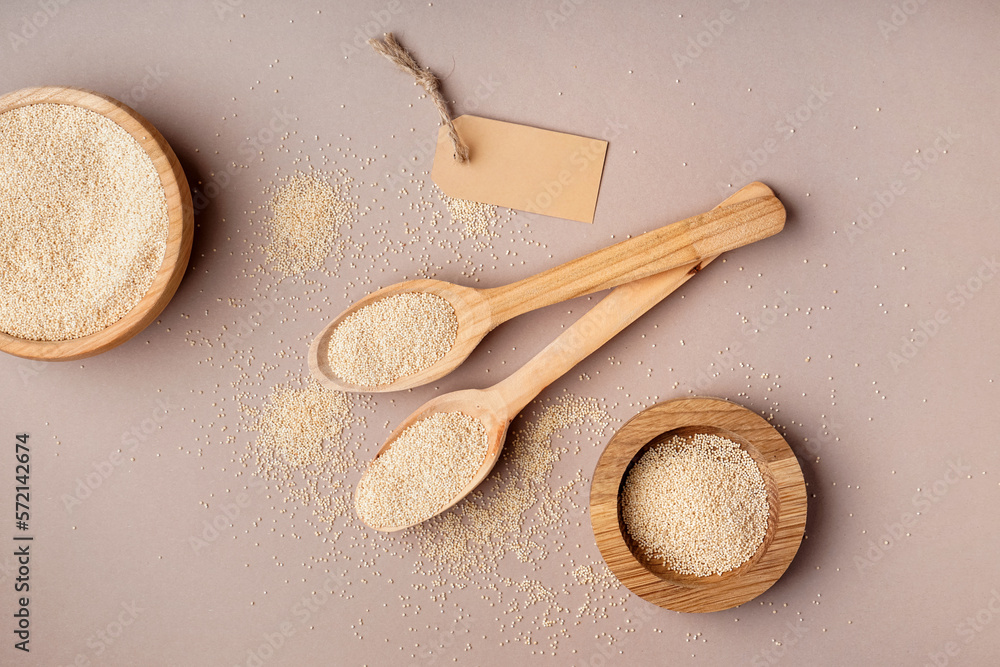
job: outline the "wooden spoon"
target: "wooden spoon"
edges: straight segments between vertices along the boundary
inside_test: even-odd
[[[603,345],[681,285],[716,257],[711,257],[690,265],[676,268],[620,286],[613,291],[516,372],[490,388],[462,390],[445,394],[428,401],[402,422],[389,436],[374,458],[387,451],[403,430],[435,413],[461,412],[480,420],[486,428],[488,440],[487,453],[477,474],[454,499],[439,509],[438,515],[457,503],[477,487],[486,477],[499,459],[509,424],[516,415],[545,388]],[[766,185],[756,182],[742,189],[723,202],[720,207],[749,198],[757,202],[763,192],[778,202]],[[407,526],[371,527],[386,532],[404,530]],[[784,209],[780,208],[780,228],[784,221]],[[358,486],[364,483],[366,472]]]
[[[781,203],[765,185],[751,184],[710,212],[694,216],[598,251],[506,286],[487,289],[475,289],[443,281],[425,279],[407,281],[383,288],[361,299],[336,317],[312,342],[309,353],[309,365],[312,375],[328,388],[349,392],[390,392],[416,387],[439,379],[460,365],[488,332],[503,322],[524,313],[569,299],[614,287],[682,266],[690,266],[721,253],[769,237],[782,229],[786,213]],[[345,381],[334,373],[329,362],[329,345],[332,334],[344,319],[360,309],[386,297],[407,292],[429,292],[447,299],[453,306],[458,319],[458,331],[454,345],[443,357],[429,367],[390,383],[374,387],[356,385]]]

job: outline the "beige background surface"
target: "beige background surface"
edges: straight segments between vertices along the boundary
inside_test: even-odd
[[[996,447],[1000,369],[994,328],[1000,313],[997,213],[998,8],[994,2],[618,3],[542,0],[511,3],[411,2],[53,2],[4,2],[0,8],[0,91],[51,83],[91,88],[129,102],[164,132],[204,197],[190,271],[161,320],[128,344],[94,359],[57,365],[0,357],[1,498],[13,510],[13,435],[29,431],[32,445],[31,654],[13,650],[13,516],[0,519],[0,637],[3,664],[245,665],[286,622],[293,631],[261,664],[778,664],[994,664],[1000,651],[999,560],[1000,455]],[[555,658],[543,627],[519,641],[544,610],[486,573],[462,591],[415,573],[420,556],[405,536],[383,547],[347,519],[330,531],[311,527],[308,512],[255,485],[240,460],[255,439],[235,400],[261,405],[273,386],[304,376],[306,344],[331,316],[371,289],[421,274],[497,285],[717,204],[734,187],[757,178],[771,185],[786,204],[790,218],[782,235],[718,262],[542,395],[549,401],[567,392],[601,400],[615,421],[605,432],[570,427],[556,445],[568,447],[554,475],[589,474],[614,427],[655,401],[696,393],[730,398],[761,412],[780,427],[799,456],[811,491],[806,541],[786,576],[757,602],[708,616],[678,615],[630,596],[597,619],[575,615],[588,591],[568,585]],[[369,264],[331,258],[326,271],[279,280],[263,257],[266,185],[307,163],[345,169],[358,180],[359,218],[346,235],[370,241],[365,258],[443,208],[430,191],[391,177],[402,162],[418,173],[431,169],[423,149],[435,135],[435,111],[404,76],[353,41],[383,23],[442,77],[457,111],[611,140],[594,225],[523,216],[503,220],[492,250],[475,246],[442,212],[435,243],[418,240]],[[498,329],[462,369],[430,388],[370,400],[349,440],[363,461],[398,420],[440,390],[486,385],[521,364],[585,310],[585,300],[527,315]],[[503,559],[501,576],[563,587],[569,567],[598,559],[584,508],[574,510],[562,549],[538,566]],[[120,450],[126,459],[84,495],[77,490]],[[332,595],[303,621],[295,606],[325,587]],[[219,536],[197,551],[190,542],[221,516]],[[907,536],[885,536],[912,514]],[[231,519],[224,512],[242,497],[246,505]]]

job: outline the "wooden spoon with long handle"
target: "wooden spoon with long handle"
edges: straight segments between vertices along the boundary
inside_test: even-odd
[[[603,345],[689,279],[716,257],[711,257],[690,265],[676,268],[620,286],[614,290],[517,371],[499,383],[487,389],[460,390],[442,395],[427,402],[402,422],[389,436],[374,458],[386,452],[402,431],[418,421],[436,413],[459,412],[479,419],[486,428],[488,443],[487,453],[474,478],[447,504],[441,507],[435,515],[447,510],[471,492],[485,479],[499,458],[510,422],[521,410],[545,388]],[[748,197],[759,198],[759,193],[773,194],[766,185],[756,182],[738,191],[719,206]],[[401,530],[415,524],[400,526],[370,526],[374,529],[389,532]],[[423,517],[417,524],[432,517]],[[366,480],[363,475],[358,487]]]
[[[688,266],[770,236],[781,230],[786,216],[783,205],[765,185],[760,188],[753,184],[743,189],[715,209],[627,240],[506,286],[487,289],[476,289],[436,280],[411,280],[383,288],[359,300],[335,318],[311,343],[308,360],[312,375],[328,388],[341,391],[366,393],[396,391],[416,387],[439,379],[460,365],[488,332],[500,324],[523,313],[573,298],[618,286],[681,266]],[[454,308],[458,321],[456,340],[450,350],[431,366],[387,384],[373,387],[352,384],[339,377],[331,367],[329,351],[332,334],[344,319],[363,307],[390,296],[409,292],[427,292],[446,298]]]

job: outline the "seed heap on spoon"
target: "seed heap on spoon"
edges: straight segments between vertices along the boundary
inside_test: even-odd
[[[453,307],[447,300],[434,294],[414,292],[394,295],[365,306],[344,319],[332,333],[328,348],[328,359],[331,369],[343,379],[358,386],[372,388],[390,383],[431,366],[445,355],[454,344],[458,328],[458,320]]]
[[[406,429],[394,440],[391,448],[374,460],[358,486],[356,494],[356,509],[367,525],[378,529],[416,524],[432,517],[471,482],[486,455],[488,442],[486,428],[480,420],[460,412],[440,412],[418,421]]]

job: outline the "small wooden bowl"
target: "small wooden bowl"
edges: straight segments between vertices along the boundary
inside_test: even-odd
[[[599,459],[591,487],[591,520],[597,544],[610,569],[632,592],[659,606],[681,612],[707,612],[724,610],[747,602],[770,588],[786,570],[797,552],[804,533],[807,506],[804,480],[796,457],[782,436],[762,417],[737,404],[715,398],[693,398],[668,401],[644,410],[626,423],[613,437]],[[769,511],[767,531],[763,542],[751,559],[739,567],[723,574],[703,577],[678,573],[658,562],[651,562],[633,541],[620,514],[620,492],[629,470],[647,449],[675,435],[688,436],[697,433],[720,435],[738,443],[756,462],[765,482]]]
[[[95,92],[65,87],[37,87],[19,90],[0,97],[0,113],[28,105],[46,103],[74,105],[96,112],[116,123],[132,135],[151,159],[159,175],[167,201],[169,225],[165,254],[161,265],[149,289],[140,301],[120,320],[102,330],[84,337],[62,341],[38,341],[21,339],[0,332],[0,350],[21,357],[48,361],[80,359],[104,352],[132,338],[158,317],[175,293],[186,269],[191,253],[194,226],[192,196],[186,177],[175,154],[161,134],[142,116],[121,102]]]

